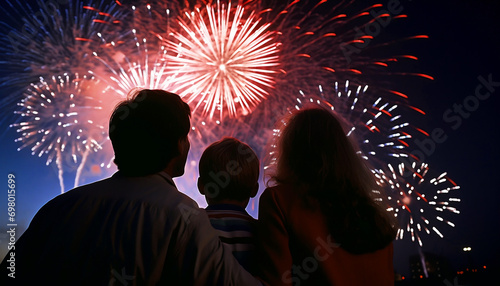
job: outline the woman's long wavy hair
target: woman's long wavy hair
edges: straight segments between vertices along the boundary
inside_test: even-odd
[[[270,168],[270,179],[267,183],[303,185],[307,190],[307,194],[317,198],[321,203],[323,211],[328,218],[329,229],[336,242],[340,243],[341,247],[351,253],[358,254],[372,252],[385,247],[393,241],[396,235],[396,229],[393,219],[375,200],[372,192],[377,186],[373,175],[356,152],[355,146],[346,135],[339,116],[334,115],[332,111],[317,106],[307,108],[294,112],[287,117],[280,121],[279,132],[273,145],[272,157],[274,168]]]

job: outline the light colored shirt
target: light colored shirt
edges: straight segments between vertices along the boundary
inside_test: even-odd
[[[15,279],[6,277],[8,254],[0,266],[1,280],[7,280],[7,285],[37,285],[41,284],[60,285],[241,285],[261,285],[258,281],[241,267],[230,252],[223,247],[216,231],[212,228],[205,212],[191,199],[178,191],[174,183],[168,174],[162,172],[142,177],[125,177],[118,173],[107,179],[76,188],[51,200],[39,210],[28,228],[15,244],[16,268]]]

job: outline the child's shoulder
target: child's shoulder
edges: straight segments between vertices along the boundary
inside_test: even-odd
[[[228,217],[241,218],[249,220],[256,220],[251,216],[250,216],[246,210],[240,206],[231,204],[213,204],[215,205],[210,205],[205,208],[205,210],[209,216],[210,217],[217,218]]]

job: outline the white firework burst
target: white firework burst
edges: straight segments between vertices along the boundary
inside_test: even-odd
[[[455,228],[455,224],[448,219],[448,215],[452,215],[461,213],[456,206],[461,200],[454,195],[460,188],[456,183],[449,178],[446,172],[440,174],[436,176],[431,175],[428,164],[413,162],[411,167],[401,163],[393,167],[390,163],[385,170],[379,169],[374,171],[378,184],[386,189],[389,206],[387,210],[393,212],[399,220],[401,224],[398,232],[397,239],[403,239],[405,231],[410,235],[412,241],[417,241],[420,246],[424,246],[422,240],[423,235],[429,235],[433,232],[443,239],[443,234],[438,227],[445,225]]]
[[[173,35],[175,39],[167,42],[169,52],[165,58],[169,62],[167,73],[175,78],[176,84],[173,91],[184,97],[189,104],[195,103],[195,110],[202,106],[202,112],[211,119],[217,114],[222,120],[227,112],[232,117],[249,114],[259,102],[267,97],[274,83],[273,74],[278,73],[278,50],[279,44],[275,40],[275,33],[268,30],[270,24],[263,24],[254,12],[248,14],[240,4],[233,8],[230,3],[226,5],[218,1],[217,5],[208,5],[203,9],[198,9],[191,13],[185,13],[187,20],[179,19],[179,25],[182,31],[175,31]]]
[[[22,108],[15,112],[19,117],[18,122],[11,124],[21,135],[16,141],[22,144],[18,149],[31,148],[31,154],[40,157],[47,155],[46,164],[51,164],[55,158],[58,166],[62,193],[64,189],[62,178],[63,164],[76,164],[81,171],[89,153],[100,151],[102,142],[107,141],[106,121],[109,115],[103,103],[95,95],[99,95],[99,82],[92,77],[65,74],[61,76],[54,76],[47,80],[41,77],[39,83],[32,83],[24,93],[24,98],[17,104]],[[75,179],[75,185],[78,184],[79,170]]]

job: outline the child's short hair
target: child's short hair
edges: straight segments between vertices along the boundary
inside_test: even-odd
[[[203,183],[205,196],[215,202],[228,199],[242,201],[250,198],[252,191],[255,187],[258,181],[259,173],[259,159],[253,150],[246,144],[232,137],[225,137],[220,140],[213,143],[204,150],[199,162],[199,180]]]

